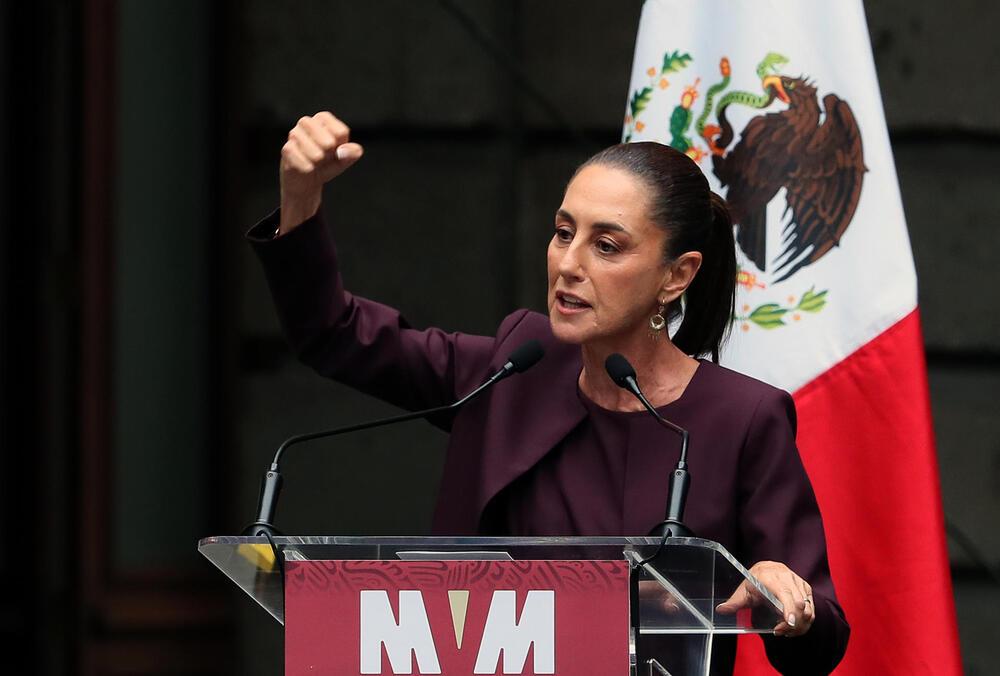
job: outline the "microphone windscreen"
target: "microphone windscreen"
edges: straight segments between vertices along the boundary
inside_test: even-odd
[[[613,381],[619,386],[624,388],[628,387],[627,382],[628,378],[636,378],[635,370],[625,357],[619,353],[612,353],[607,358],[605,362],[605,367],[608,374]]]
[[[538,340],[530,340],[517,347],[507,360],[512,366],[513,371],[520,373],[525,371],[539,361],[544,355],[544,349]]]

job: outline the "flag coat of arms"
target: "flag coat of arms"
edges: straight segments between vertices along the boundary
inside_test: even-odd
[[[769,0],[762,2],[647,0],[643,6],[622,133],[625,141],[655,140],[684,151],[700,165],[716,192],[726,198],[734,219],[739,271],[734,329],[721,363],[792,392],[798,411],[798,444],[824,516],[832,575],[853,634],[837,674],[961,674],[918,309],[916,275],[861,1]],[[758,640],[741,640],[737,673],[770,673]]]

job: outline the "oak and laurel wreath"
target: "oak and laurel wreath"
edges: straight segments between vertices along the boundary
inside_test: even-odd
[[[652,97],[657,79],[668,73],[678,72],[687,66],[692,59],[689,53],[681,54],[678,49],[671,53],[665,53],[660,71],[650,78],[650,84],[634,92],[629,102],[629,110],[630,116],[628,125],[629,129],[624,140],[626,142],[630,141],[637,117],[648,105]]]
[[[816,292],[814,287],[804,293],[796,305],[786,307],[776,303],[767,303],[760,305],[744,316],[738,316],[734,315],[733,320],[739,322],[751,322],[765,329],[771,329],[786,325],[784,316],[790,312],[802,312],[817,313],[825,306],[828,290]]]

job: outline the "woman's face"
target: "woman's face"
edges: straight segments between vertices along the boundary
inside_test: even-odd
[[[547,252],[549,316],[554,335],[561,341],[577,344],[600,342],[612,345],[632,339],[639,332],[646,332],[650,316],[657,310],[671,273],[663,258],[666,233],[647,217],[648,192],[641,181],[625,170],[593,164],[583,170],[570,182],[555,218],[555,231]]]

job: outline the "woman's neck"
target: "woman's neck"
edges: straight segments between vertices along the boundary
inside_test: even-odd
[[[619,411],[636,411],[644,408],[634,395],[615,384],[607,374],[604,364],[606,359],[611,353],[618,352],[624,355],[635,369],[638,382],[645,396],[654,407],[661,407],[678,399],[683,393],[698,367],[698,362],[684,353],[671,342],[665,333],[655,338],[644,335],[625,344],[586,344],[582,346],[583,369],[580,376],[579,385],[584,395],[603,408]]]

